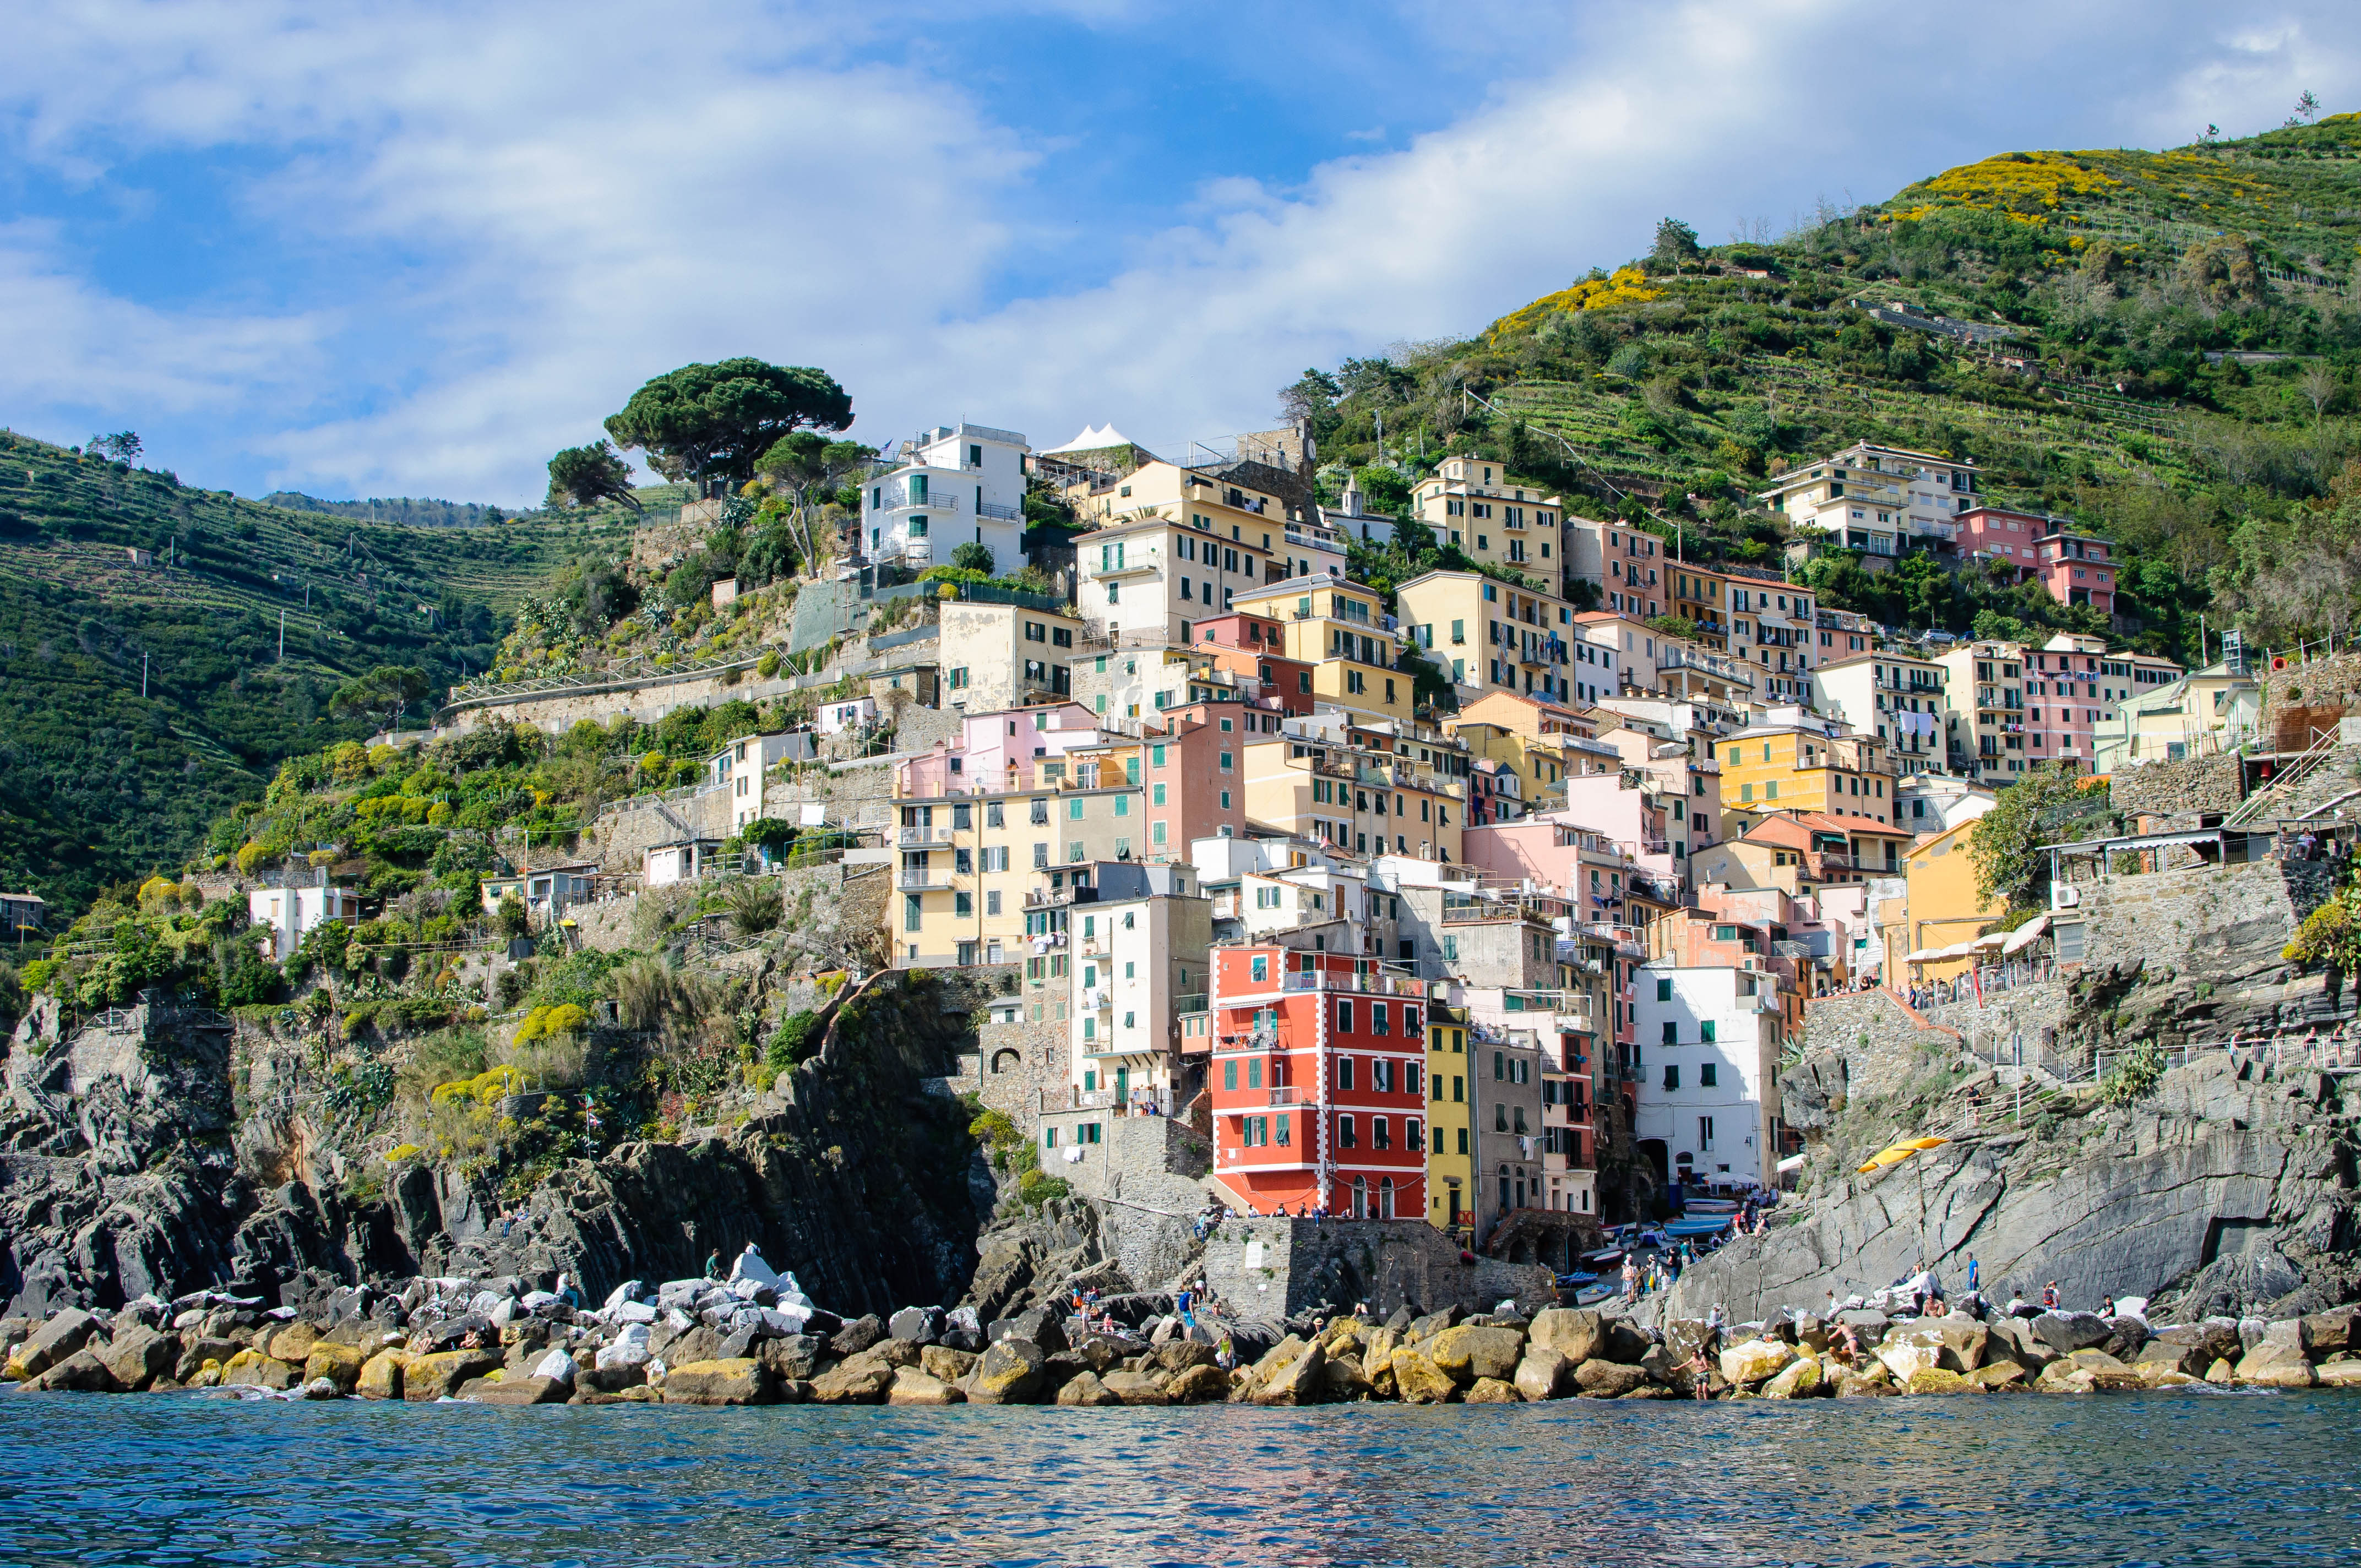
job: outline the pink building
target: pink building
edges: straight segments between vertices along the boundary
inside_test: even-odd
[[[901,765],[897,786],[899,796],[923,798],[959,794],[999,793],[1034,788],[1036,762],[1061,761],[1069,751],[1098,745],[1111,737],[1098,729],[1095,717],[1081,705],[1069,703],[966,716],[958,744],[939,741],[932,751]]]
[[[2055,525],[2039,542],[2039,575],[2055,599],[2070,606],[2086,604],[2107,614],[2113,614],[2115,572],[2106,541]]]
[[[2074,530],[2066,519],[1992,507],[1979,507],[1959,516],[1953,540],[1961,561],[1986,558],[2014,568],[2017,582],[2038,578],[2059,604],[2088,606],[2113,614],[2116,570],[2110,544],[2101,538]]]

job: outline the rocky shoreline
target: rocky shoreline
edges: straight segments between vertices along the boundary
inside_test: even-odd
[[[222,1389],[254,1398],[544,1403],[1171,1405],[1229,1402],[1279,1407],[1386,1399],[1413,1404],[1695,1398],[1701,1369],[1709,1398],[1777,1398],[2173,1388],[2361,1387],[2361,1306],[2276,1321],[2220,1318],[2154,1327],[2139,1317],[2052,1311],[1893,1319],[1872,1310],[1773,1319],[1727,1329],[1690,1319],[1651,1329],[1618,1314],[1558,1307],[1428,1313],[1183,1327],[1170,1298],[1140,1295],[1099,1303],[1101,1332],[1040,1307],[984,1325],[971,1309],[913,1308],[846,1321],[758,1278],[625,1283],[595,1310],[511,1278],[412,1280],[400,1290],[350,1288],[302,1312],[204,1291],[169,1303],[145,1298],[114,1312],[70,1310],[0,1321],[5,1376],[25,1391],[115,1393]],[[1237,1365],[1224,1368],[1209,1332],[1227,1336]]]

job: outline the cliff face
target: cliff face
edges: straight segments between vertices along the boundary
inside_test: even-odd
[[[1763,1235],[1741,1238],[1685,1273],[1665,1303],[1671,1316],[1699,1315],[1716,1303],[1740,1320],[1787,1304],[1800,1310],[1884,1288],[1925,1266],[1953,1290],[1964,1289],[1968,1258],[1977,1258],[1985,1294],[2034,1297],[2054,1279],[2070,1306],[2088,1309],[2116,1296],[2148,1296],[2187,1316],[2221,1311],[2283,1316],[2316,1311],[2361,1295],[2351,1123],[2326,1076],[2307,1070],[2275,1077],[2258,1056],[2219,1052],[2166,1074],[2154,1098],[2134,1108],[2099,1111],[2021,1131],[2007,1123],[1840,1184]]]
[[[969,999],[955,980],[889,971],[842,1003],[819,1055],[784,1077],[746,1122],[691,1143],[618,1145],[598,1159],[569,1162],[519,1203],[504,1202],[488,1179],[448,1168],[410,1167],[381,1196],[351,1180],[331,1114],[285,1047],[248,1043],[243,1073],[227,1018],[135,1009],[60,1038],[37,1012],[13,1042],[0,1143],[0,1288],[22,1310],[76,1302],[103,1305],[216,1286],[272,1297],[418,1273],[574,1275],[591,1294],[630,1278],[696,1275],[712,1250],[730,1255],[752,1241],[821,1300],[853,1312],[958,1299],[975,1266],[973,1239],[994,1207],[994,1185],[942,1075],[969,1036]]]

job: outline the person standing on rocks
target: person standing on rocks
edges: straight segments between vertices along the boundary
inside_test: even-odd
[[[2056,1280],[2052,1280],[2044,1287],[2041,1295],[2041,1304],[2044,1311],[2055,1311],[2059,1307],[2059,1295]]]
[[[1977,1259],[1971,1255],[1968,1261],[1967,1288],[1971,1295],[1979,1289],[1979,1268]]]

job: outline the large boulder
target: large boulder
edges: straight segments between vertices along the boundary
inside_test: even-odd
[[[2034,1387],[2041,1392],[2081,1393],[2137,1389],[2147,1386],[2136,1371],[2095,1347],[2087,1347],[2059,1357],[2043,1369]]]
[[[824,1404],[876,1404],[884,1399],[900,1370],[879,1358],[856,1356],[810,1380],[810,1402]]]
[[[2272,1324],[2262,1342],[2252,1348],[2236,1363],[2235,1376],[2239,1384],[2275,1387],[2312,1387],[2318,1380],[2304,1350],[2301,1319]]]
[[[836,1355],[849,1357],[868,1349],[888,1337],[884,1320],[873,1313],[845,1323],[829,1338],[829,1347]]]
[[[2237,1357],[2243,1350],[2235,1324],[2219,1320],[2197,1323],[2169,1325],[2158,1331],[2142,1346],[2132,1365],[2143,1368],[2154,1366],[2202,1378],[2216,1359]]]
[[[955,1385],[963,1384],[980,1359],[977,1354],[938,1343],[923,1346],[918,1369],[941,1381]]]
[[[1297,1406],[1319,1403],[1324,1392],[1325,1354],[1317,1343],[1303,1345],[1291,1358],[1276,1365],[1257,1381],[1252,1399],[1255,1404],[1268,1406]]]
[[[1411,1349],[1395,1351],[1387,1369],[1392,1379],[1397,1398],[1403,1402],[1416,1404],[1443,1403],[1457,1397],[1458,1384],[1420,1351]]]
[[[663,1384],[663,1402],[710,1406],[743,1406],[773,1403],[777,1396],[774,1376],[758,1360],[750,1356],[690,1363],[669,1370]]]
[[[1477,1380],[1463,1395],[1464,1402],[1469,1404],[1521,1402],[1521,1397],[1513,1384],[1506,1380],[1484,1376]]]
[[[1636,1365],[1642,1362],[1655,1341],[1629,1320],[1616,1319],[1605,1322],[1598,1355],[1617,1363]]]
[[[1170,1388],[1172,1403],[1190,1404],[1214,1402],[1226,1398],[1230,1388],[1229,1376],[1215,1365],[1208,1363],[1189,1366],[1172,1378]]]
[[[1988,1390],[2021,1388],[2026,1385],[2027,1376],[2026,1368],[2014,1361],[2004,1359],[1987,1359],[1971,1376],[1973,1381]]]
[[[365,1362],[357,1379],[354,1391],[362,1398],[386,1400],[401,1399],[404,1396],[404,1369],[411,1357],[407,1352],[398,1348],[389,1348],[379,1352]]]
[[[192,1332],[182,1338],[181,1354],[171,1372],[172,1381],[188,1387],[210,1362],[217,1367],[227,1363],[240,1348],[235,1341],[223,1337],[209,1337]]]
[[[2361,1308],[2346,1306],[2312,1316],[2305,1320],[2306,1336],[2312,1352],[2324,1356],[2347,1352],[2361,1352]]]
[[[1069,1349],[1062,1315],[1048,1308],[1035,1307],[990,1324],[989,1339],[995,1343],[1005,1338],[1020,1339],[1035,1344],[1046,1354]]]
[[[299,1386],[302,1381],[301,1368],[277,1360],[248,1347],[238,1352],[223,1366],[221,1382],[225,1386],[248,1386],[283,1391]],[[499,1365],[499,1358],[494,1355],[481,1370]]]
[[[1071,1378],[1056,1392],[1055,1402],[1058,1406],[1081,1408],[1116,1407],[1125,1402],[1104,1385],[1095,1373],[1084,1369]]]
[[[454,1396],[464,1383],[501,1367],[502,1358],[496,1352],[478,1349],[447,1351],[412,1356],[402,1369],[402,1398],[409,1402],[429,1402]]]
[[[781,1380],[810,1380],[818,1376],[827,1349],[828,1342],[809,1333],[762,1340],[755,1348],[756,1356]],[[601,1365],[606,1364],[605,1352],[599,1357]]]
[[[2325,1361],[2313,1368],[2319,1385],[2330,1387],[2361,1387],[2361,1358]]]
[[[1042,1388],[1047,1354],[1040,1345],[1027,1340],[1005,1337],[994,1340],[983,1354],[964,1389],[971,1403],[986,1404],[1029,1403]]]
[[[1125,1405],[1160,1406],[1171,1403],[1168,1379],[1159,1374],[1143,1371],[1116,1371],[1106,1373],[1102,1380],[1104,1387]]]
[[[1174,1339],[1157,1348],[1150,1359],[1159,1369],[1174,1376],[1191,1367],[1216,1365],[1217,1354],[1213,1346],[1196,1341]]]
[[[1763,1385],[1759,1391],[1762,1397],[1768,1398],[1791,1398],[1814,1397],[1827,1391],[1823,1384],[1821,1365],[1816,1357],[1804,1355],[1798,1357]]]
[[[1464,1387],[1484,1378],[1504,1381],[1512,1376],[1523,1353],[1524,1336],[1514,1328],[1458,1326],[1444,1331],[1422,1348],[1433,1364]]]
[[[1407,1326],[1403,1335],[1405,1342],[1415,1344],[1430,1338],[1458,1323],[1466,1315],[1463,1308],[1454,1305],[1415,1319]]]
[[[1982,1387],[1973,1376],[1938,1366],[1919,1368],[1901,1382],[1905,1392],[1911,1395],[1951,1394],[1981,1391]]]
[[[306,1362],[313,1348],[323,1337],[322,1331],[312,1323],[297,1321],[280,1327],[264,1336],[258,1336],[257,1347],[271,1357],[300,1367]]]
[[[368,1357],[359,1346],[321,1340],[313,1343],[302,1365],[302,1379],[307,1383],[324,1377],[334,1384],[342,1394],[350,1394],[355,1390]]]
[[[939,1340],[944,1325],[942,1309],[928,1306],[906,1308],[893,1314],[887,1325],[890,1337],[922,1345],[932,1344]]]
[[[1732,1385],[1752,1388],[1774,1377],[1796,1359],[1795,1351],[1783,1341],[1774,1339],[1753,1339],[1723,1349],[1719,1361],[1724,1379]]]
[[[2037,1333],[2030,1320],[2012,1317],[1998,1317],[1988,1321],[1986,1354],[2004,1356],[2032,1372],[2037,1372],[2062,1354]]]
[[[97,1393],[117,1393],[126,1391],[93,1349],[85,1348],[57,1361],[26,1382],[27,1390]]]
[[[1575,1367],[1573,1377],[1580,1397],[1593,1398],[1611,1398],[1620,1397],[1647,1384],[1646,1373],[1635,1365],[1609,1361],[1602,1357],[1594,1357]]]
[[[1985,1324],[1968,1318],[1948,1317],[1918,1321],[1893,1330],[1875,1352],[1899,1380],[1905,1381],[1916,1371],[1938,1369],[1958,1374],[1971,1372],[1982,1361],[1988,1337]]]
[[[1534,1315],[1527,1335],[1532,1346],[1554,1351],[1575,1365],[1599,1354],[1604,1337],[1601,1316],[1594,1310],[1550,1307]]]
[[[1536,1343],[1530,1345],[1514,1371],[1511,1380],[1520,1395],[1528,1402],[1541,1402],[1560,1397],[1569,1382],[1576,1365],[1558,1350]]]
[[[152,1382],[171,1373],[179,1358],[178,1339],[127,1317],[118,1324],[113,1339],[102,1347],[93,1340],[89,1346],[124,1389],[136,1391],[147,1388]]]
[[[82,1349],[89,1341],[102,1333],[101,1324],[91,1313],[69,1308],[48,1320],[11,1350],[5,1366],[5,1376],[20,1380],[28,1379]]]
[[[480,1378],[463,1385],[457,1398],[464,1401],[498,1406],[522,1406],[566,1403],[573,1393],[569,1385],[554,1378],[528,1375],[494,1381]]]
[[[2058,1355],[2066,1355],[2083,1349],[2103,1346],[2114,1332],[2110,1321],[2095,1313],[2044,1311],[2030,1321],[2034,1333]]]
[[[897,1367],[886,1394],[888,1405],[938,1407],[964,1402],[966,1397],[955,1385],[914,1367]]]

